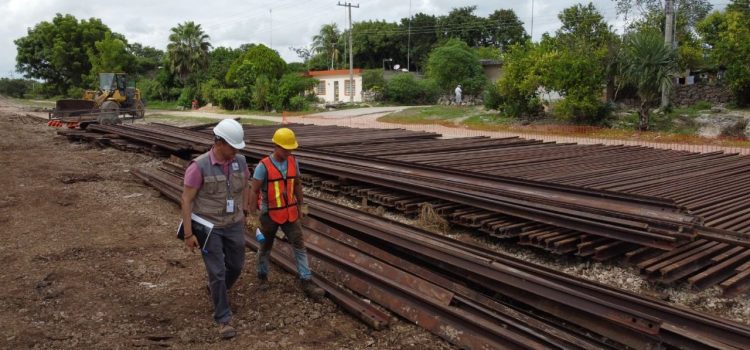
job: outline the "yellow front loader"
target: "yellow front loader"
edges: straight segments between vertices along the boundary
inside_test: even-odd
[[[133,119],[143,118],[145,114],[145,105],[141,98],[141,94],[139,89],[127,86],[127,75],[123,73],[99,73],[99,90],[88,90],[84,92],[82,99],[68,99],[56,101],[56,108],[49,114],[50,125],[59,126],[65,124],[69,127],[78,126],[84,129],[89,123],[112,124],[119,124],[123,122],[120,116],[129,116]]]

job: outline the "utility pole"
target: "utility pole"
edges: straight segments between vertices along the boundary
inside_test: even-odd
[[[408,30],[407,51],[407,70],[410,70],[410,46],[411,26],[412,17],[411,14],[411,0],[409,2],[409,17]]]
[[[272,13],[272,9],[269,9],[270,21],[270,47],[273,51],[273,28]]]
[[[531,3],[531,16],[530,31],[530,35],[532,42],[533,40],[533,33],[534,15],[534,0],[532,0]]]
[[[674,34],[673,30],[674,14],[674,5],[673,0],[666,0],[665,3],[665,16],[666,14],[664,31],[665,35],[665,43],[670,49],[674,49]],[[667,107],[669,104],[669,90],[663,87],[662,89],[661,104],[661,108]]]
[[[355,6],[350,3],[345,3],[343,4],[339,3],[336,5],[341,6],[348,7],[349,29],[349,84],[350,82],[349,89],[350,103],[353,103],[354,95],[355,92],[353,76],[353,65],[352,34],[352,26],[351,9],[352,7],[359,8],[359,3]]]

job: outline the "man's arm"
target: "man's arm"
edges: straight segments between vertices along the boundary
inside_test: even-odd
[[[248,200],[246,206],[250,215],[256,215],[258,207],[258,197],[262,183],[262,181],[255,178],[253,178],[250,183],[249,193]]]
[[[192,187],[184,186],[181,198],[181,212],[183,223],[185,242],[186,246],[193,252],[198,246],[197,238],[195,236],[192,231],[192,221],[191,217],[193,201],[197,193],[198,189]]]

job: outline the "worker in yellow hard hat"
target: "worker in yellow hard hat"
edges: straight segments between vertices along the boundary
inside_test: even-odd
[[[283,127],[275,131],[272,139],[274,146],[273,154],[262,159],[256,167],[251,182],[250,192],[247,205],[251,215],[254,215],[260,203],[260,230],[264,238],[258,251],[256,268],[259,286],[261,290],[268,290],[269,257],[275,238],[276,232],[280,227],[293,247],[294,255],[302,289],[307,296],[317,300],[326,293],[312,282],[309,263],[303,239],[300,210],[303,200],[302,186],[300,180],[299,164],[291,152],[299,147],[295,135],[291,129]],[[262,195],[258,202],[258,194]]]

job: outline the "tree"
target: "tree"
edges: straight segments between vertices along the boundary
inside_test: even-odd
[[[459,84],[461,84],[464,92],[469,95],[477,95],[482,91],[486,82],[482,67],[476,54],[466,43],[458,39],[450,39],[444,44],[436,48],[430,53],[427,64],[427,75],[434,80],[443,91],[451,91]]]
[[[248,47],[244,53],[232,63],[226,75],[226,79],[227,83],[237,86],[249,88],[254,85],[259,77],[265,76],[269,82],[274,80],[278,80],[286,72],[286,64],[276,51],[272,50],[264,45],[260,44]]]
[[[196,24],[192,21],[188,21],[183,24],[179,24],[175,27],[171,28],[171,33],[169,37],[170,42],[167,47],[170,70],[185,84],[189,82],[195,83],[195,75],[199,73],[208,66],[209,52],[211,45],[209,42],[210,37],[202,31],[201,24]]]
[[[88,52],[89,59],[92,65],[91,73],[92,77],[98,77],[98,73],[115,72],[128,72],[132,70],[135,63],[135,58],[127,50],[127,45],[122,39],[112,36],[112,33],[107,32],[102,40],[95,42],[95,49],[89,49]]]
[[[128,45],[128,50],[135,60],[133,73],[137,75],[147,75],[152,76],[156,74],[156,70],[159,69],[166,57],[164,51],[148,46],[144,46],[139,43],[133,43]]]
[[[590,3],[586,5],[580,4],[564,9],[558,16],[562,23],[554,38],[544,39],[550,49],[544,57],[544,62],[537,62],[546,72],[541,79],[544,87],[561,93],[565,98],[556,105],[555,115],[564,119],[588,123],[598,123],[606,116],[607,110],[601,99],[604,85],[613,85],[615,73],[613,67],[617,60],[617,37],[598,10]]]
[[[220,82],[226,82],[226,76],[232,63],[238,59],[242,55],[242,51],[238,49],[227,48],[222,46],[214,49],[209,54],[209,63],[206,74],[207,79],[214,79]]]
[[[318,80],[308,77],[303,76],[297,73],[288,73],[283,75],[276,85],[277,86],[271,97],[271,103],[274,109],[278,111],[285,109],[290,110],[300,109],[305,106],[292,106],[292,100],[296,97],[304,96],[305,92],[312,90],[314,86],[318,85]]]
[[[604,47],[615,35],[599,11],[590,3],[587,5],[578,4],[564,9],[558,16],[563,25],[556,32],[556,39],[558,43],[558,47],[582,47],[595,48]]]
[[[27,30],[27,35],[14,41],[17,47],[16,64],[17,71],[22,72],[25,77],[44,80],[55,93],[64,94],[72,87],[82,87],[91,70],[91,63],[88,56],[88,52],[95,49],[95,43],[103,39],[110,29],[99,20],[94,18],[78,21],[74,16],[57,14],[51,22],[44,21]]]
[[[525,31],[523,24],[518,18],[513,10],[507,9],[501,9],[493,12],[488,18],[488,30],[489,40],[488,44],[504,50],[508,49],[512,45],[525,43],[530,37]]]
[[[649,118],[650,110],[660,98],[662,90],[669,90],[672,83],[672,75],[676,68],[676,56],[675,51],[664,43],[663,37],[659,32],[651,31],[645,31],[630,34],[626,39],[623,52],[622,77],[635,86],[640,100],[639,117],[639,130],[647,130],[649,126]]]
[[[401,57],[405,57],[408,53],[410,63],[414,68],[414,70],[421,71],[426,64],[427,58],[430,52],[438,41],[436,28],[437,20],[435,16],[422,13],[417,13],[411,19],[411,25],[409,25],[409,19],[405,18],[401,19],[400,27],[402,32],[406,32],[407,37],[409,32],[409,26],[413,29],[409,40],[408,36],[405,41],[411,46],[402,48],[403,52]],[[409,66],[409,71],[413,70]],[[402,37],[402,45],[404,43]]]
[[[354,61],[358,67],[367,68],[375,68],[382,67],[383,59],[393,58],[395,63],[406,64],[406,55],[402,56],[402,52],[405,53],[405,38],[400,31],[398,24],[392,22],[380,21],[364,21],[354,23],[353,28],[353,45],[352,49],[354,56]],[[348,31],[342,35],[341,44],[342,46],[347,44],[348,36]],[[344,60],[348,62],[348,56]]]
[[[710,12],[712,5],[706,0],[676,0],[675,27],[675,40],[677,44],[677,59],[679,70],[702,68],[705,63],[703,57],[701,44],[696,35],[696,25]],[[628,15],[629,7],[635,5],[638,10],[636,20],[631,23],[628,28],[629,32],[648,31],[656,31],[664,33],[665,20],[664,3],[659,0],[618,0],[618,13]]]
[[[34,82],[32,80],[22,79],[18,79],[0,78],[0,95],[3,95],[20,98],[24,98],[25,94],[31,90]]]
[[[636,12],[634,16],[650,17],[655,14],[654,18],[661,18],[662,22],[659,30],[663,31],[664,25],[663,21],[664,17],[665,2],[661,0],[612,0],[616,3],[618,15],[624,15],[626,20],[631,16],[631,12],[634,8]],[[712,6],[708,0],[676,0],[677,17],[683,17],[688,28],[693,28],[711,11]]]
[[[481,46],[487,44],[488,32],[488,24],[484,18],[475,15],[476,6],[469,6],[452,9],[447,16],[440,17],[439,21],[438,38],[443,39],[456,38],[462,40],[471,47]]]
[[[515,117],[525,115],[536,115],[542,109],[537,92],[542,83],[543,70],[537,68],[538,63],[543,60],[547,50],[538,44],[529,41],[523,45],[519,44],[512,45],[503,55],[503,75],[497,83],[497,89],[503,100],[501,107],[505,114]]]
[[[336,23],[326,24],[322,26],[318,34],[314,36],[311,51],[317,55],[323,55],[327,61],[330,61],[329,69],[335,69],[340,61],[341,49],[340,43],[341,35]]]
[[[699,24],[698,28],[703,37],[705,42],[710,48],[710,58],[716,64],[726,69],[726,81],[733,92],[737,103],[742,106],[750,104],[750,6],[746,0],[732,1],[725,12],[714,12]]]

